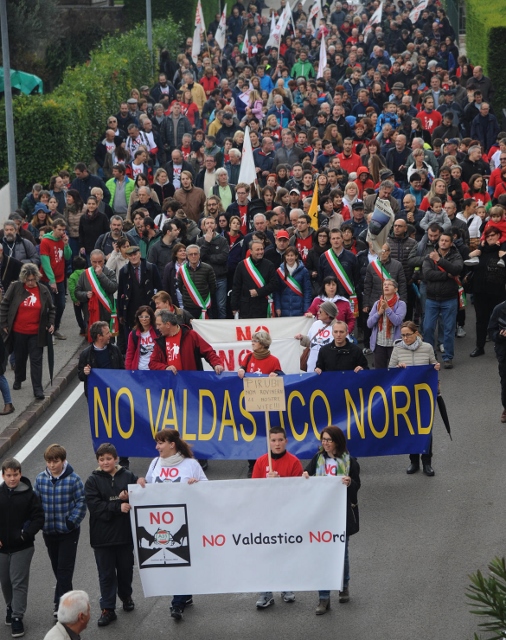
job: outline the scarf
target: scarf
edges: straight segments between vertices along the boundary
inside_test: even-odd
[[[350,466],[350,456],[348,452],[345,452],[342,456],[342,458],[335,458],[336,463],[337,467],[337,476],[349,476]],[[326,466],[325,462],[329,457],[322,449],[318,456],[316,464],[316,471],[315,476],[325,476],[326,474],[325,466]]]
[[[180,452],[177,452],[177,453],[172,456],[171,456],[164,458],[160,457],[160,466],[163,467],[172,467],[177,465],[181,463],[185,458]]]
[[[383,319],[386,318],[386,335],[387,339],[391,338],[393,324],[384,312],[380,317],[378,322],[378,326],[380,333],[383,328]],[[388,308],[392,309],[396,305],[399,299],[396,293],[389,302],[387,299]],[[383,300],[387,300],[381,295],[378,306]]]
[[[262,360],[267,358],[271,355],[269,350],[266,348],[262,346],[261,350],[253,352],[251,354],[255,359]]]
[[[419,335],[416,340],[411,344],[409,345],[405,343],[402,339],[398,340],[395,341],[394,346],[398,347],[403,348],[410,351],[416,351],[422,343],[422,339]]]

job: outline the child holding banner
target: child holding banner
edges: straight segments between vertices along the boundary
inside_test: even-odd
[[[164,429],[155,434],[156,448],[160,455],[151,462],[145,478],[139,478],[139,484],[144,487],[148,483],[161,483],[174,482],[192,484],[201,481],[208,481],[198,461],[194,459],[189,445],[181,439],[178,431],[171,429]],[[181,621],[185,607],[193,604],[192,595],[174,595],[171,604],[171,617]]]
[[[344,565],[343,590],[339,592],[339,603],[345,603],[349,602],[349,582],[350,578],[349,555],[349,537],[359,531],[359,516],[357,495],[361,485],[360,478],[360,467],[357,459],[351,457],[347,449],[346,437],[341,429],[335,426],[328,426],[321,431],[321,446],[306,468],[303,475],[306,479],[312,476],[330,476],[341,477],[341,482],[347,486],[347,504],[346,537]],[[323,615],[330,609],[330,591],[321,590],[319,594],[319,603],[315,611],[316,615]]]
[[[284,429],[280,427],[274,427],[269,430],[269,444],[271,451],[272,469],[269,469],[268,462],[268,453],[261,456],[255,463],[251,478],[300,477],[303,472],[302,464],[297,457],[287,451],[287,438]],[[259,594],[256,604],[257,609],[266,608],[274,604],[273,592],[264,592]],[[282,596],[284,602],[291,603],[295,601],[295,594],[291,591],[283,591]]]

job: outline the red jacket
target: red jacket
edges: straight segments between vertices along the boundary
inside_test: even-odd
[[[127,350],[125,358],[125,369],[130,370],[137,370],[139,363],[141,341],[140,337],[141,333],[139,329],[134,329],[129,333]],[[155,342],[159,336],[154,327],[150,327],[150,335]]]
[[[180,348],[180,356],[183,370],[188,371],[203,371],[202,360],[203,357],[213,368],[222,364],[221,360],[211,346],[195,331],[184,325],[181,326],[182,334]],[[167,366],[166,347],[165,336],[156,339],[154,348],[149,365],[150,370],[166,370]]]

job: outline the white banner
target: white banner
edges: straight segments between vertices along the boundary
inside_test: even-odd
[[[325,37],[323,33],[322,34],[319,61],[318,73],[317,78],[323,78],[323,72],[327,65],[327,54],[325,42]]]
[[[421,2],[410,12],[409,16],[409,20],[414,24],[417,22],[421,14],[428,6],[428,0],[421,0]]]
[[[137,563],[145,597],[179,594],[200,594],[281,591],[337,590],[342,588],[346,524],[346,488],[337,477],[289,478],[201,482],[191,485],[171,482],[147,485],[144,489],[138,485],[129,485],[130,513]]]
[[[373,14],[370,19],[363,31],[364,36],[368,35],[370,31],[372,31],[373,26],[382,22],[382,17],[383,1],[379,6]]]
[[[251,141],[250,138],[250,129],[247,125],[244,132],[244,137],[241,162],[240,171],[238,179],[238,183],[244,183],[250,185],[256,182],[257,178]]]
[[[301,348],[298,341],[292,338],[291,339],[279,340],[273,340],[270,349],[270,353],[278,358],[283,372],[287,374],[292,373],[300,373],[300,364]],[[251,343],[226,342],[212,345],[218,355],[222,361],[225,371],[237,371],[239,367],[245,364],[247,357],[252,352]],[[204,370],[212,370],[212,367],[205,361],[203,360]]]
[[[315,320],[301,316],[287,318],[268,318],[213,320],[192,320],[192,326],[208,343],[213,344],[234,341],[251,341],[252,334],[257,331],[264,330],[269,332],[273,341],[291,338],[298,333],[307,335],[309,328]]]

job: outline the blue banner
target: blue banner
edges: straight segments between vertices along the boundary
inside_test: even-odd
[[[125,371],[93,369],[90,375],[88,401],[92,439],[95,447],[104,442],[115,444],[120,456],[156,457],[154,435],[163,428],[177,429],[199,459],[255,459],[266,452],[266,422],[264,413],[251,413],[245,410],[243,383],[235,373],[217,375],[213,372],[187,372]],[[428,451],[437,395],[437,373],[432,366],[415,366],[388,370],[291,375],[284,376],[286,412],[270,412],[267,428],[282,425],[289,439],[289,450],[301,459],[311,458],[317,450],[321,430],[328,425],[337,425],[345,432],[350,452],[358,457],[420,453]]]

